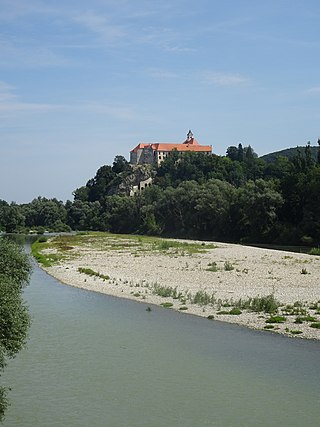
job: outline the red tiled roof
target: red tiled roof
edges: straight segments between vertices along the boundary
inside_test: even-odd
[[[153,150],[158,151],[164,151],[169,152],[176,149],[178,151],[188,151],[201,152],[205,152],[212,151],[212,147],[210,146],[204,146],[188,143],[184,142],[186,143],[178,144],[158,143],[152,145]]]
[[[142,149],[153,144],[148,143],[139,143],[135,148],[130,151],[132,152],[136,152],[139,150],[137,149]]]
[[[178,143],[140,143],[130,152],[136,152],[140,149],[146,148],[147,147],[151,147],[155,151],[162,151],[169,152],[176,149],[178,151],[183,151],[206,152],[212,152],[212,146],[208,146],[200,145],[196,139],[192,137],[188,139],[188,138],[182,143],[176,144]]]

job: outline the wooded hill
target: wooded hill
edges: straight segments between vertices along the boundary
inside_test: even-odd
[[[145,167],[143,174],[140,168],[133,168],[122,155],[116,157],[112,166],[106,165],[99,168],[94,177],[74,191],[74,201],[61,202],[55,199],[50,200],[40,197],[27,204],[19,205],[0,202],[0,227],[7,232],[35,229],[60,231],[71,230],[98,230],[119,233],[135,233],[236,242],[263,242],[287,244],[306,244],[317,246],[320,242],[320,145],[315,159],[313,147],[307,146],[302,148],[291,158],[280,156],[269,162],[257,157],[252,148],[240,145],[228,147],[226,156],[204,155],[197,153],[171,153],[159,167]],[[131,197],[125,188],[138,181],[137,174],[144,178],[148,174],[153,177],[153,185]]]
[[[302,146],[298,146],[294,148],[289,148],[275,152],[270,153],[262,156],[260,156],[260,158],[268,163],[270,163],[274,162],[277,158],[281,156],[290,159],[299,155],[299,152],[303,153],[305,149],[306,148]],[[318,151],[319,150],[317,146],[310,146],[311,155],[314,161],[317,161]]]

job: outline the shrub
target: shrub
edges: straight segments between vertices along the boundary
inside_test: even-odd
[[[310,327],[318,329],[320,329],[320,322],[318,322],[310,324]]]
[[[195,304],[203,305],[214,304],[215,302],[215,298],[214,293],[211,295],[210,295],[204,291],[198,291],[193,297],[191,296],[189,297],[192,303]]]
[[[229,314],[232,315],[238,315],[242,314],[242,311],[238,308],[234,308],[230,310]]]
[[[173,303],[169,302],[165,302],[161,304],[164,308],[171,308],[173,305]]]
[[[320,255],[320,247],[315,247],[311,249],[309,253],[311,255]]]
[[[232,264],[228,261],[225,261],[224,266],[224,270],[226,271],[230,271],[234,270],[234,268]]]
[[[104,280],[108,280],[111,278],[107,275],[101,274],[89,268],[78,267],[78,271],[81,273],[91,276],[98,277]]]
[[[247,299],[249,300],[243,300],[241,299],[235,303],[235,306],[241,309],[244,309],[249,310],[255,312],[275,313],[280,305],[280,301],[276,300],[273,294],[271,294],[266,296],[260,297],[259,296],[252,298]]]
[[[208,269],[207,267],[206,271],[210,271],[215,272],[219,271],[219,269],[216,262],[212,262],[208,264]]]
[[[271,316],[270,318],[266,320],[266,323],[284,323],[286,321],[286,317],[282,316]]]

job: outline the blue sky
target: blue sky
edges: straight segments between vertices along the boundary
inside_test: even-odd
[[[320,4],[318,0],[200,0],[196,1],[186,0],[0,0],[0,142],[1,146],[0,169],[0,199],[19,203],[28,202],[39,195],[63,200],[72,199],[72,191],[87,182],[101,165],[110,164],[118,153],[129,159],[129,151],[140,142],[182,142],[190,128],[201,144],[212,145],[215,153],[223,155],[229,145],[251,145],[259,155],[292,146],[303,145],[309,140],[314,145],[320,135]]]

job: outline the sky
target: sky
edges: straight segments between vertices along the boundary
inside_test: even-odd
[[[129,158],[129,151],[140,142],[183,142],[190,128],[201,145],[212,145],[214,154],[224,155],[229,145],[251,145],[259,155],[311,142],[315,146],[320,134],[320,1],[316,0],[109,0],[0,0],[0,198],[9,202],[26,203],[39,196],[67,201],[73,199],[72,192],[93,177],[100,166],[112,163],[116,154]]]

